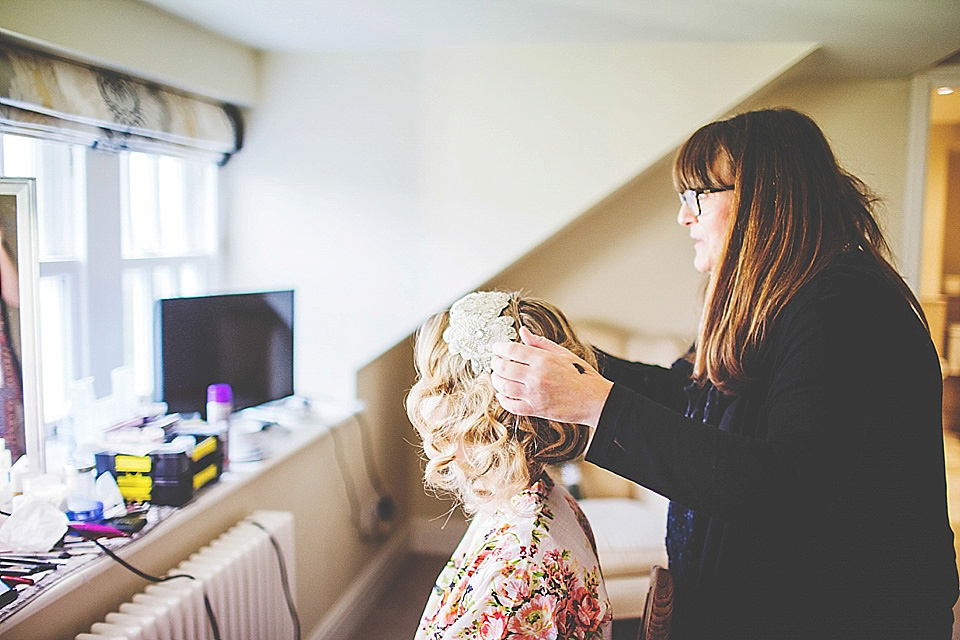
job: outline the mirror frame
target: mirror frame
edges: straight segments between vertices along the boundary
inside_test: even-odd
[[[20,328],[23,407],[26,453],[29,457],[31,468],[42,473],[46,472],[44,438],[44,425],[42,405],[42,382],[40,358],[38,301],[39,297],[39,257],[37,228],[38,222],[35,178],[20,178],[0,177],[0,195],[15,196],[16,202],[17,251],[20,305]]]

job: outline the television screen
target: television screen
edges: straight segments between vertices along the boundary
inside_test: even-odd
[[[170,412],[199,412],[205,419],[207,386],[216,383],[229,383],[233,389],[233,409],[237,410],[293,395],[293,329],[294,303],[292,290],[266,292],[160,299],[157,304],[155,397],[167,403]]]

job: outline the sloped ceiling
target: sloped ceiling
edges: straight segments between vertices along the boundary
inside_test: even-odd
[[[846,77],[901,77],[935,64],[960,49],[960,12],[956,0],[922,0],[914,3],[886,0],[485,0],[206,0],[143,0],[149,4],[264,51],[291,52],[348,50],[419,49],[497,44],[655,43],[818,42],[825,53],[816,73]]]

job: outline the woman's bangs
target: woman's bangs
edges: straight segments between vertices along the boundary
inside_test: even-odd
[[[679,193],[688,189],[709,188],[716,188],[727,185],[716,170],[723,165],[719,160],[726,159],[727,154],[723,152],[724,146],[721,140],[719,122],[704,126],[695,132],[681,148],[678,152],[674,166],[673,175],[675,187]]]

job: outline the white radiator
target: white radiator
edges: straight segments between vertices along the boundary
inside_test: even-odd
[[[257,522],[274,536],[283,554],[292,597],[295,603],[294,548],[293,514],[289,512],[256,511],[166,574],[187,573],[198,580],[180,579],[151,584],[100,622],[93,625],[90,632],[77,635],[76,640],[136,639],[141,640],[213,640],[213,634],[204,604],[203,592],[209,597],[222,640],[285,640],[294,638],[294,626],[285,596],[276,552],[267,533],[250,522]]]

